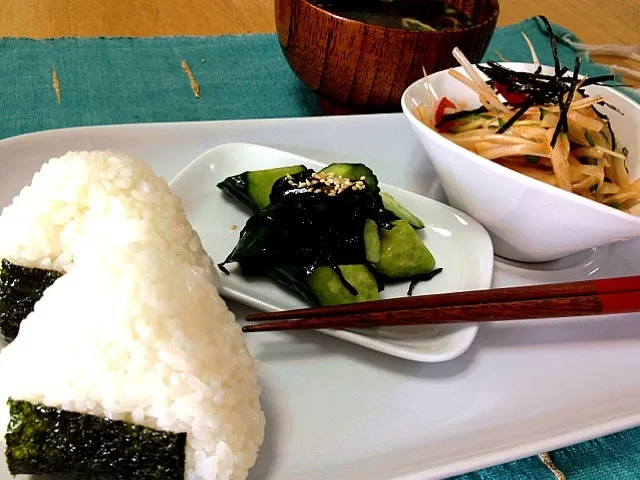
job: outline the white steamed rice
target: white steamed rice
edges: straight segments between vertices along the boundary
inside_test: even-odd
[[[260,389],[254,365],[234,316],[217,292],[215,271],[198,238],[187,221],[177,199],[172,196],[164,181],[157,178],[145,164],[106,152],[72,153],[48,163],[0,218],[1,255],[17,263],[57,268],[68,272],[47,289],[32,313],[22,322],[18,338],[0,352],[0,434],[3,439],[8,419],[7,397],[43,403],[47,406],[123,420],[165,431],[187,432],[186,480],[244,480],[254,463],[264,436],[265,419],[259,401]]]
[[[23,321],[18,338],[0,352],[0,433],[4,434],[8,420],[7,398],[27,400],[70,411],[95,414],[166,431],[187,432],[186,479],[244,479],[256,459],[258,447],[262,444],[265,420],[259,402],[260,391],[252,359],[245,346],[240,328],[202,269],[190,266],[167,255],[153,246],[133,244],[125,248],[109,251],[79,261],[77,266],[47,289],[33,312]]]
[[[156,175],[147,164],[123,154],[116,154],[109,151],[71,152],[58,158],[52,158],[34,175],[31,185],[25,187],[0,216],[0,257],[22,265],[68,271],[73,267],[75,257],[81,249],[94,249],[109,245],[127,244],[133,242],[151,243],[175,255],[184,262],[204,268],[213,281],[217,282],[218,276],[198,237],[187,220],[179,198],[172,194],[166,181]]]

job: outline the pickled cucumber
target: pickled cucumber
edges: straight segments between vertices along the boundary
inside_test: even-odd
[[[365,265],[356,265],[342,265],[333,268],[328,266],[317,267],[308,279],[309,286],[322,306],[344,304],[364,301],[379,300],[378,284],[372,274]]]
[[[392,278],[406,278],[424,274],[433,270],[435,266],[435,259],[414,228],[406,220],[396,220],[391,222],[393,229],[379,229],[381,248],[380,260],[374,263],[375,269],[385,276]]]

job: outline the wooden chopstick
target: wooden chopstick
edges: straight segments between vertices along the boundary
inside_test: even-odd
[[[243,326],[243,332],[254,332],[283,330],[362,328],[417,325],[539,319],[544,318],[550,319],[573,316],[616,314],[640,311],[640,290],[623,292],[527,300],[435,307],[419,309],[365,312],[336,316],[279,321]]]
[[[388,299],[325,307],[318,307],[254,314],[246,316],[246,321],[259,321],[298,318],[315,318],[346,315],[351,314],[395,311],[483,303],[494,303],[510,301],[521,301],[563,297],[593,295],[640,290],[640,276],[623,277],[551,284],[479,290]]]

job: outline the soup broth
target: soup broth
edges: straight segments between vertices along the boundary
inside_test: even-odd
[[[433,0],[417,5],[403,5],[394,0],[316,0],[314,3],[321,8],[339,16],[360,22],[392,28],[421,31],[438,31],[462,29],[474,25],[467,16],[441,0]]]

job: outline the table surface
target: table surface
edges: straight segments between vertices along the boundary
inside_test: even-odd
[[[238,34],[275,31],[272,0],[27,0],[0,0],[0,36],[43,38],[67,36],[129,36]],[[510,24],[542,13],[552,21],[571,30],[588,43],[640,44],[640,0],[501,0],[500,25]],[[640,63],[599,56],[594,58],[603,63],[612,63],[640,69]]]

